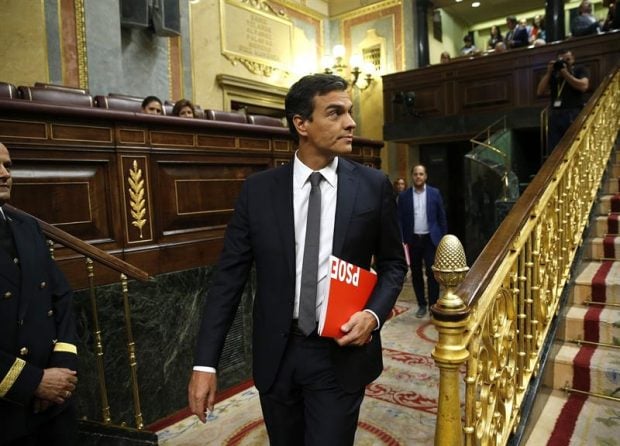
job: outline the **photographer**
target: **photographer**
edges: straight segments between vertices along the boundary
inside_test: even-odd
[[[541,79],[537,87],[537,95],[542,96],[550,89],[550,104],[549,108],[547,148],[546,155],[550,153],[578,115],[585,102],[584,93],[589,89],[589,72],[583,67],[574,67],[574,56],[570,50],[563,50],[557,53],[557,58],[548,63],[546,73]]]

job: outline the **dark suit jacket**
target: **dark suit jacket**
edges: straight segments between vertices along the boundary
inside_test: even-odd
[[[447,232],[447,224],[445,212],[442,199],[439,190],[426,184],[426,212],[431,238],[436,248],[441,239]],[[413,240],[414,217],[413,198],[413,188],[410,187],[399,195],[398,204],[398,212],[400,224],[402,231],[402,239],[404,243],[411,244]]]
[[[245,181],[232,218],[228,226],[217,274],[207,296],[197,347],[196,365],[217,366],[227,332],[232,322],[253,261],[256,269],[257,285],[253,310],[253,369],[255,384],[260,391],[267,391],[274,381],[288,338],[292,320],[295,291],[295,246],[293,196],[293,162],[287,165],[255,174]],[[337,206],[333,242],[333,254],[364,268],[370,268],[372,255],[375,255],[378,281],[367,305],[384,323],[400,293],[406,269],[396,215],[392,185],[384,173],[339,157],[338,173]],[[334,341],[331,355],[338,380],[346,392],[357,391],[377,377],[382,371],[381,343],[379,333],[375,332],[370,343],[363,347],[339,347]]]
[[[5,250],[0,249],[0,381],[5,385],[0,385],[0,444],[10,439],[25,435],[27,430],[59,412],[63,407],[55,406],[38,415],[33,414],[31,405],[34,392],[39,384],[43,374],[43,369],[49,367],[64,367],[77,370],[77,356],[64,350],[62,346],[67,344],[76,345],[75,325],[72,313],[72,293],[63,275],[51,258],[44,236],[35,220],[22,214],[17,214],[4,209],[12,230],[20,265],[16,265]]]

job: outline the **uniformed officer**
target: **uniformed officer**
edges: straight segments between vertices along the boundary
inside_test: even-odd
[[[10,153],[0,142],[0,445],[64,445],[76,445],[77,425],[74,406],[71,398],[77,383],[77,357],[75,323],[72,312],[72,292],[63,275],[51,257],[39,225],[30,217],[2,207],[10,198],[12,181]]]

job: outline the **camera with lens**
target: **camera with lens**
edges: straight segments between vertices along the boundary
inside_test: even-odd
[[[554,62],[553,69],[555,71],[559,71],[567,67],[567,62],[564,60],[560,58]]]

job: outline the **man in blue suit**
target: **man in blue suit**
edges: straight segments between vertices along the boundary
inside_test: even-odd
[[[292,86],[285,100],[285,111],[291,134],[298,143],[298,149],[289,164],[252,175],[245,181],[226,233],[217,273],[206,298],[193,372],[188,391],[190,409],[204,422],[207,410],[213,410],[216,387],[216,368],[252,264],[256,271],[256,291],[253,308],[253,373],[271,446],[353,445],[360,407],[366,385],[378,377],[383,368],[379,330],[388,316],[400,292],[406,270],[392,186],[385,173],[348,160],[342,156],[351,153],[355,123],[351,115],[352,105],[345,80],[336,75],[317,74],[304,77]],[[325,298],[330,254],[368,270],[374,255],[378,281],[363,311],[355,312],[342,327],[342,337],[335,339],[318,337],[316,322]],[[318,192],[320,199],[320,238],[306,238],[306,233],[313,233],[310,216],[319,216],[310,210]],[[306,263],[314,263],[314,290],[309,315],[301,297],[308,295]],[[316,251],[313,262],[306,262],[305,252]]]
[[[4,208],[4,204],[9,201],[12,183],[10,155],[6,147],[0,143],[0,446],[72,446],[77,442],[77,423],[74,406],[71,398],[77,382],[77,358],[75,322],[72,311],[72,292],[63,275],[51,257],[47,244],[38,224],[32,217]]]
[[[431,268],[434,262],[436,248],[440,241],[447,231],[446,217],[442,199],[439,190],[426,184],[427,178],[426,168],[422,165],[417,165],[412,168],[412,186],[400,194],[398,200],[398,212],[402,233],[403,242],[408,246],[413,286],[419,306],[416,316],[421,319],[427,312],[427,306],[432,306],[437,301],[439,294],[439,287],[435,279]],[[423,262],[425,267],[428,292],[428,298],[425,297]]]

